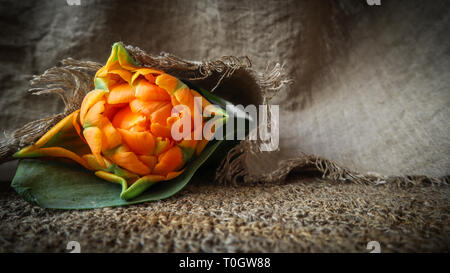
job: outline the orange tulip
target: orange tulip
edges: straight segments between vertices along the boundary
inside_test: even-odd
[[[79,109],[61,121],[42,137],[39,141],[15,154],[16,157],[31,157],[48,156],[69,158],[94,171],[97,176],[105,180],[122,184],[123,189],[122,198],[126,199],[134,197],[155,182],[173,179],[182,173],[188,161],[194,156],[200,154],[208,141],[204,139],[200,140],[188,139],[175,140],[171,134],[172,125],[182,118],[192,119],[194,125],[194,115],[201,115],[201,110],[211,104],[198,93],[176,78],[162,71],[136,65],[122,45],[115,44],[106,65],[96,72],[95,81],[96,89],[87,93]],[[77,144],[58,147],[58,140],[62,137],[73,139]],[[178,105],[184,105],[186,110],[173,114],[173,108]],[[191,126],[191,137],[195,130],[202,130],[204,119],[200,119],[200,127]],[[195,105],[194,97],[202,97],[202,109]],[[132,194],[127,193],[126,189],[131,189],[136,188]],[[220,108],[216,113],[223,113]]]

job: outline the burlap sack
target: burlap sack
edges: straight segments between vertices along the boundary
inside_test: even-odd
[[[365,1],[331,1],[237,2],[229,1],[217,3],[175,1],[158,3],[115,1],[108,3],[83,1],[81,6],[75,7],[44,0],[38,4],[26,3],[15,9],[17,14],[9,14],[10,25],[21,30],[19,38],[11,31],[3,39],[2,45],[11,48],[14,54],[5,57],[3,68],[1,125],[9,131],[19,125],[50,113],[59,113],[64,106],[49,97],[29,99],[22,92],[31,73],[38,74],[67,56],[103,62],[109,53],[106,49],[116,40],[138,47],[149,53],[163,50],[175,54],[149,55],[135,47],[128,47],[140,62],[166,70],[183,79],[192,81],[234,102],[246,104],[267,102],[280,105],[280,150],[273,153],[260,153],[254,142],[244,141],[229,153],[217,173],[220,181],[243,182],[275,182],[283,179],[291,172],[316,171],[317,175],[336,181],[348,181],[367,184],[419,184],[423,183],[447,184],[450,159],[449,119],[450,115],[448,38],[450,14],[448,1],[435,1],[431,4],[420,1],[383,1],[380,7],[366,5]],[[82,61],[66,60],[54,72],[68,81],[63,83],[75,97],[70,105],[75,106],[82,93],[89,89],[89,76],[78,73],[85,70],[90,76],[99,64]],[[22,145],[30,143],[64,114],[36,123],[3,138],[1,156],[5,157]],[[55,80],[50,72],[35,80],[37,84]],[[217,56],[249,56],[252,67],[246,58],[215,58]],[[29,12],[34,15],[20,20],[22,12]],[[183,58],[201,60],[197,62],[187,61]],[[66,114],[73,108],[65,108]]]

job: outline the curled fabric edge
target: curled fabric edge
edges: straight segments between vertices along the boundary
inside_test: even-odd
[[[368,173],[364,174],[350,170],[341,166],[335,162],[319,156],[302,153],[296,158],[292,159],[287,159],[279,162],[276,170],[260,175],[250,174],[245,164],[248,154],[254,152],[253,145],[248,145],[253,141],[244,140],[229,151],[216,172],[216,180],[220,183],[230,183],[234,185],[241,182],[247,183],[260,182],[264,182],[271,183],[285,180],[288,175],[292,173],[313,172],[317,172],[322,178],[331,180],[335,182],[348,182],[367,185],[375,185],[392,184],[401,187],[427,185],[448,186],[450,182],[449,176],[438,178],[419,175],[397,176],[386,176],[376,173]]]
[[[274,182],[286,179],[287,175],[295,172],[314,171],[318,173],[324,178],[339,182],[351,182],[359,184],[378,185],[387,183],[402,186],[431,184],[436,185],[449,185],[449,176],[438,178],[417,175],[413,176],[385,176],[374,173],[363,174],[348,169],[330,160],[314,155],[300,153],[297,158],[280,161],[277,168],[273,171],[261,174],[255,174],[250,172],[246,161],[249,155],[256,156],[265,152],[261,151],[261,146],[265,144],[259,140],[251,140],[247,137],[229,151],[222,161],[216,171],[215,180],[221,183],[227,183],[236,184],[242,182]],[[12,155],[21,148],[33,143],[58,122],[66,116],[79,108],[86,93],[93,89],[93,79],[96,71],[103,66],[99,63],[87,61],[80,61],[70,58],[62,60],[61,66],[50,68],[41,75],[32,77],[31,88],[28,92],[35,95],[46,94],[56,94],[63,100],[65,107],[62,113],[28,123],[21,128],[9,134],[4,133],[6,137],[0,144],[0,163],[12,160]],[[171,54],[149,55],[139,48],[131,46],[126,46],[127,50],[131,53],[138,63],[161,70],[185,80],[201,80],[210,79],[214,81],[213,91],[220,85],[223,80],[230,77],[238,70],[245,70],[259,88],[263,106],[267,106],[268,118],[266,124],[260,124],[253,130],[257,130],[262,126],[266,126],[270,132],[271,119],[269,107],[270,100],[292,81],[283,74],[283,66],[277,63],[273,67],[267,66],[264,72],[259,73],[251,69],[251,60],[247,57],[224,56],[216,59],[200,62],[183,60]]]
[[[283,74],[283,66],[277,63],[271,69],[268,65],[264,73],[253,73],[255,80],[260,89],[263,99],[263,103],[266,107],[268,117],[266,122],[258,125],[247,137],[229,151],[216,171],[215,180],[221,183],[231,183],[235,185],[239,182],[273,182],[285,180],[290,173],[305,172],[317,172],[323,178],[338,182],[350,182],[358,184],[373,185],[392,184],[400,187],[420,185],[450,185],[450,177],[446,176],[438,178],[421,175],[391,176],[387,176],[373,172],[364,174],[359,172],[348,169],[335,162],[322,157],[301,152],[296,158],[283,160],[279,162],[277,168],[273,171],[262,174],[255,174],[250,172],[246,162],[250,154],[254,157],[266,152],[261,151],[261,147],[266,144],[258,138],[250,141],[249,136],[259,130],[261,126],[266,127],[265,131],[271,131],[271,112],[269,106],[269,101],[282,90],[283,87],[293,82]]]

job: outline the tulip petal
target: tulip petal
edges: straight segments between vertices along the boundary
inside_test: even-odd
[[[109,91],[108,85],[109,87],[110,83],[109,85],[109,79],[102,78],[98,77],[97,76],[94,80],[95,91],[96,90],[104,90]]]
[[[79,119],[79,114],[80,110],[76,110],[78,111],[75,111],[72,117],[72,122],[73,126],[75,129],[77,133],[84,142],[86,142],[83,135],[82,134],[81,129],[82,131]]]
[[[199,141],[197,140],[184,140],[177,144],[177,146],[181,149],[182,153],[182,163],[183,165],[190,160],[195,153],[196,149],[196,147]]]
[[[81,105],[80,112],[80,123],[84,125],[85,117],[85,116],[90,108],[96,103],[102,99],[103,97],[107,92],[108,91],[102,90],[91,90],[85,97]]]
[[[74,113],[72,113],[60,121],[46,133],[33,145],[31,145],[35,148],[38,148],[43,146],[49,142],[56,137],[58,133],[70,130],[73,125],[73,121],[72,123]]]
[[[184,169],[181,170],[176,172],[171,172],[167,174],[165,180],[170,180],[175,178],[184,172]]]
[[[126,84],[120,84],[113,87],[111,89],[107,96],[107,103],[110,104],[116,104],[127,103],[134,99],[134,89],[129,84],[125,83]]]
[[[145,74],[144,77],[148,82],[149,80],[149,82],[154,84],[156,81],[156,77],[151,74]],[[163,73],[162,71],[161,73]],[[158,74],[160,74],[159,72]]]
[[[150,127],[152,135],[159,137],[170,138],[171,136],[171,128],[169,128],[158,123],[151,123]]]
[[[188,107],[192,116],[193,115],[195,110],[194,105],[194,97],[191,92],[189,88],[185,87],[187,88],[183,88],[177,89],[175,93],[174,94],[175,97],[179,103]]]
[[[114,148],[121,144],[122,142],[122,138],[120,133],[113,126],[111,122],[105,117],[103,117],[102,121],[99,127],[102,132],[102,151]]]
[[[163,107],[169,104],[169,102],[165,101],[144,101],[136,99],[130,102],[130,108],[132,112],[142,114],[148,117],[154,112]]]
[[[114,117],[117,112],[123,108],[127,106],[127,103],[119,104],[111,104],[105,103],[105,109],[103,115],[110,120],[113,120]]]
[[[79,136],[75,128],[73,121],[74,117],[78,114],[77,110],[60,121],[45,134],[34,144],[26,147],[15,153],[13,157],[19,158],[30,157],[44,157],[48,156],[68,158],[74,160],[85,167],[89,166],[81,159],[81,155],[89,151],[89,147]]]
[[[91,169],[89,165],[78,155],[73,152],[63,148],[59,147],[50,147],[46,148],[43,148],[37,149],[31,152],[26,154],[26,157],[46,157],[46,156],[50,157],[54,157],[67,158],[72,160],[78,163],[87,169]]]
[[[153,171],[154,174],[159,174],[164,175],[168,174],[168,173],[176,170],[181,167],[183,160],[183,155],[181,150],[178,146],[174,146],[167,151],[163,153],[158,156],[158,162],[155,167]]]
[[[155,84],[164,89],[171,95],[178,89],[181,88],[187,88],[187,86],[176,78],[168,74],[162,74],[156,77],[156,79]]]
[[[118,43],[114,43],[116,44],[113,44],[110,55],[105,66],[104,66],[107,70],[116,62],[118,62],[117,49],[120,46],[122,46]],[[98,76],[97,74],[96,76]],[[98,75],[98,72],[97,73]]]
[[[152,155],[155,148],[155,140],[152,134],[148,132],[136,132],[118,128],[117,129],[120,133],[124,142],[129,146],[131,150],[137,154],[142,155]]]
[[[97,170],[95,171],[102,170],[106,170],[105,167],[99,164],[96,157],[92,154],[86,154],[82,156],[83,159],[92,170]]]
[[[112,46],[115,47],[117,47],[117,58],[122,68],[129,70],[135,70],[139,68],[139,66],[124,47],[121,43],[116,43]]]
[[[95,77],[95,79],[100,78],[105,78],[107,76],[108,72],[108,68],[106,65],[102,67],[96,72]]]
[[[108,73],[114,74],[119,76],[120,78],[128,83],[132,82],[131,81],[132,75],[129,71],[121,69],[117,69],[113,70],[110,70]]]
[[[177,90],[174,94],[174,95],[176,99],[180,104],[185,106],[189,108],[187,109],[182,111],[183,114],[187,119],[188,117],[192,119],[192,123],[191,128],[195,129],[195,123],[194,118],[196,118],[199,125],[201,125],[202,117],[200,110],[200,107],[195,104],[194,97],[189,88],[182,88]]]
[[[139,159],[150,168],[151,171],[151,173],[153,169],[157,162],[157,157],[155,156],[141,155],[140,154]]]
[[[84,128],[83,134],[90,148],[92,153],[96,158],[98,162],[101,166],[106,167],[103,158],[101,154],[102,146],[102,134],[101,130],[97,127],[89,127],[85,129]]]
[[[93,126],[98,126],[101,121],[103,117],[102,113],[104,112],[105,108],[105,101],[101,100],[94,104],[88,111],[85,117],[84,123],[83,124],[83,128],[85,128]]]
[[[167,92],[167,91],[151,83],[146,80],[142,79],[144,80],[140,80],[136,87],[135,97],[138,99],[145,101],[170,101],[170,96]]]
[[[196,148],[195,152],[196,156],[200,155],[203,150],[209,142],[209,140],[205,139],[201,139],[203,140],[200,140],[196,147]]]
[[[194,153],[197,146],[199,142],[199,140],[195,140],[194,137],[194,132],[192,132],[190,138],[191,139],[184,139],[180,141],[177,145],[178,146],[182,149],[183,155],[183,164],[189,160],[192,156]],[[200,130],[203,128],[199,127]]]
[[[163,71],[157,70],[150,68],[138,68],[133,75],[131,80],[131,84],[135,84],[134,83],[139,77],[140,76],[144,76],[145,79],[151,83],[155,83],[156,79],[156,77],[151,74],[155,74],[159,75],[164,73]]]
[[[134,70],[138,68],[138,65],[134,60],[129,54],[122,44],[118,42],[119,43],[115,43],[112,47],[111,53],[105,66],[109,69],[109,68],[113,67],[114,64],[117,63],[122,67],[128,70]]]
[[[167,119],[171,116],[172,106],[171,104],[167,104],[152,113],[150,117],[151,117],[151,123],[158,123],[165,126],[167,123]]]
[[[175,106],[180,104],[174,95],[171,95],[171,103],[175,108]]]
[[[103,158],[106,165],[106,168],[105,168],[98,164],[97,160],[94,155],[90,154],[87,154],[82,157],[93,170],[100,171],[100,170],[109,173],[113,174],[125,179],[128,182],[133,181],[139,178],[139,176],[133,173],[121,168],[116,164],[113,164],[105,158]]]
[[[154,151],[154,155],[158,156],[159,155],[162,153],[163,153],[169,149],[173,146],[173,142],[168,138],[157,137],[156,140],[156,146]]]
[[[136,155],[132,152],[121,152],[114,154],[112,157],[113,161],[119,165],[120,166],[134,173],[141,175],[145,175],[150,173],[150,168],[140,161]]]
[[[114,117],[112,123],[115,128],[119,128],[126,129],[128,130],[133,128],[136,131],[143,131],[147,130],[148,124],[149,123],[146,117],[138,113],[132,112],[130,108],[131,107],[123,107]]]

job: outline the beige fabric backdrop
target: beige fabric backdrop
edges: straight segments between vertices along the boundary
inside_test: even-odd
[[[449,132],[450,102],[449,47],[450,17],[448,1],[383,1],[380,7],[369,6],[363,1],[170,1],[159,2],[137,1],[81,1],[81,6],[68,6],[65,1],[14,2],[2,2],[1,43],[0,123],[3,130],[14,129],[28,121],[58,112],[63,106],[55,97],[37,97],[24,94],[31,75],[41,73],[63,58],[68,57],[105,62],[112,42],[119,41],[138,46],[152,53],[166,51],[187,59],[200,60],[226,55],[248,55],[256,69],[262,70],[268,62],[283,62],[288,74],[295,82],[273,102],[281,104],[281,151],[294,157],[300,151],[320,155],[347,167],[362,172],[373,171],[388,175],[421,174],[438,177],[448,175],[450,144]]]
[[[150,53],[166,51],[187,59],[200,60],[226,55],[249,55],[256,70],[264,69],[268,61],[285,63],[286,72],[295,82],[273,102],[281,105],[282,157],[296,156],[299,151],[317,154],[359,171],[374,171],[384,174],[422,174],[439,177],[449,174],[449,121],[450,1],[433,1],[383,0],[380,7],[369,6],[363,1],[97,1],[81,0],[81,6],[68,6],[65,1],[0,1],[0,129],[8,131],[19,127],[27,122],[61,111],[64,105],[54,96],[27,96],[28,81],[34,73],[39,75],[65,57],[105,62],[113,42],[119,41],[140,47]],[[398,187],[395,183],[379,186],[335,182],[302,175],[288,177],[287,181],[278,183],[242,183],[236,186],[212,184],[207,174],[197,176],[183,191],[170,199],[133,206],[83,211],[52,211],[29,205],[8,186],[15,164],[0,165],[0,221],[0,251],[49,251],[64,252],[68,241],[76,240],[81,243],[83,252],[170,252],[174,251],[279,252],[321,251],[344,252],[367,252],[366,243],[373,240],[380,241],[382,252],[403,251],[450,251],[449,186]],[[265,169],[277,166],[272,160]]]

